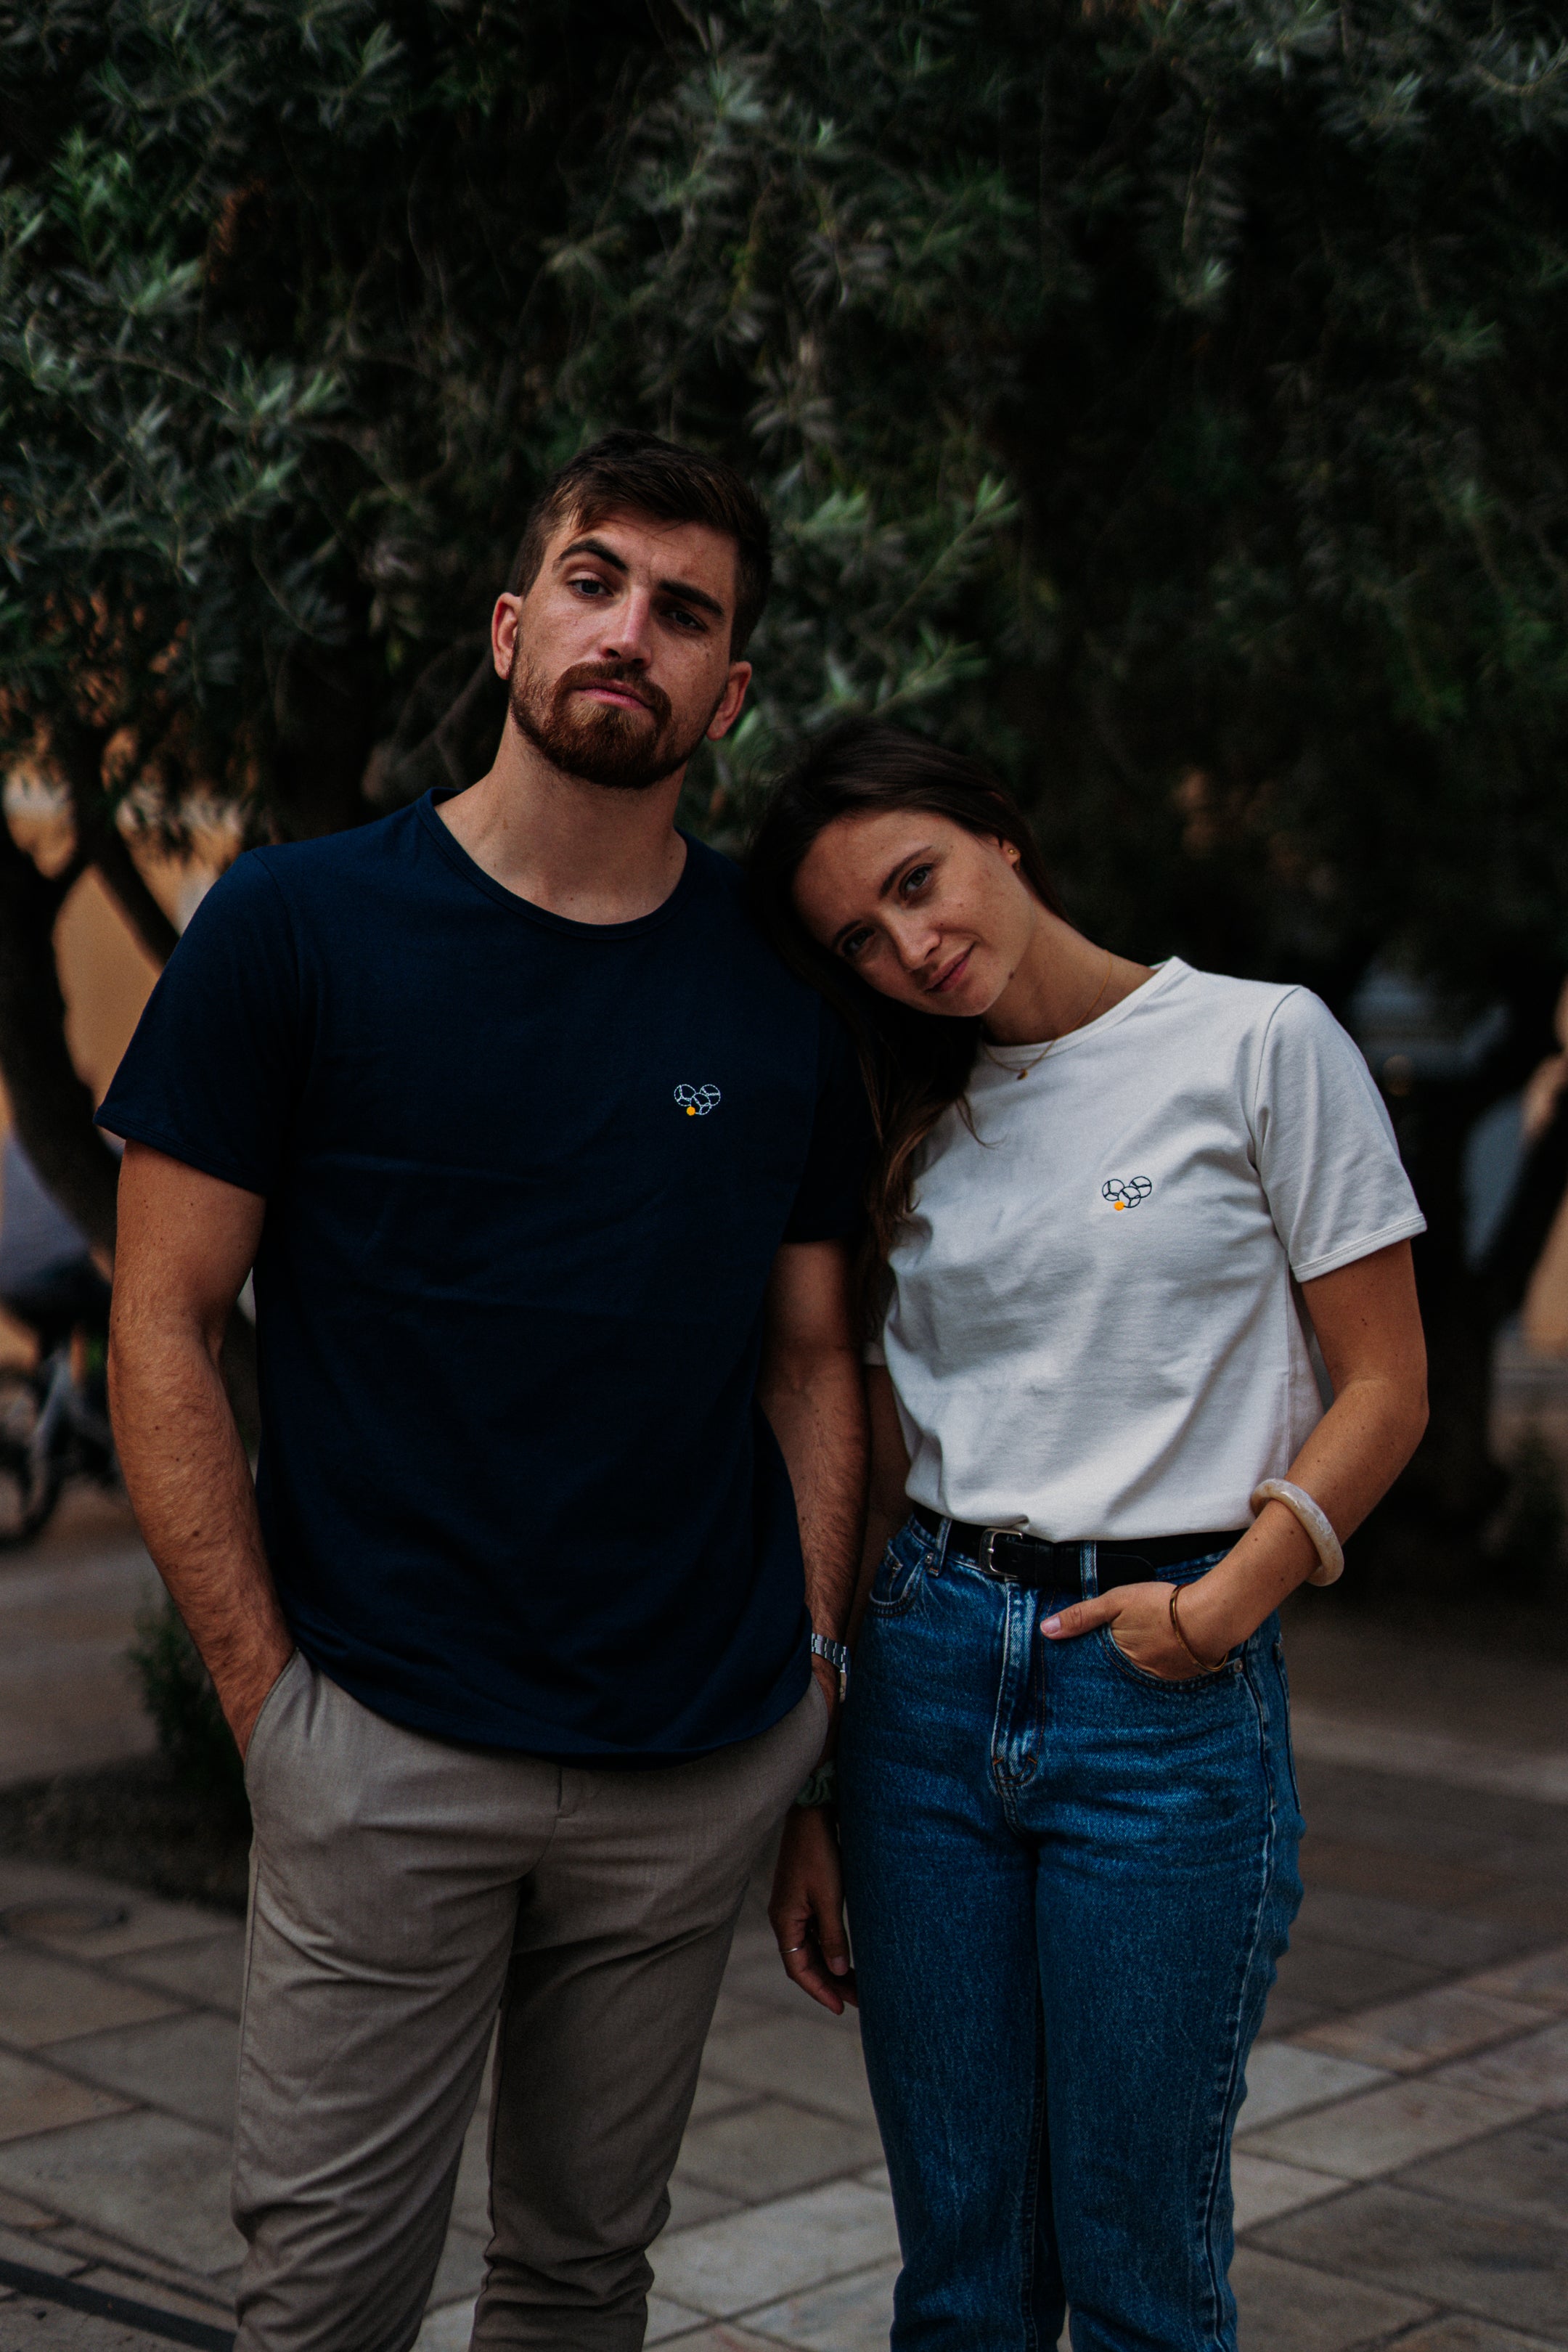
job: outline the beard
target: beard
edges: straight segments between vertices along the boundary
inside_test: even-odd
[[[689,737],[676,731],[669,698],[629,663],[584,663],[568,669],[551,686],[523,662],[521,642],[515,650],[509,685],[509,708],[521,733],[553,767],[565,775],[607,789],[634,793],[649,790],[686,765],[703,739],[718,705],[717,700]],[[646,709],[641,712],[574,700],[577,690],[588,686],[617,684],[641,698]]]

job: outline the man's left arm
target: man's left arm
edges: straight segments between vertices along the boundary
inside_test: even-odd
[[[858,1568],[866,1506],[868,1457],[867,1406],[850,1299],[849,1251],[843,1242],[787,1243],[777,1252],[768,1286],[758,1398],[778,1441],[793,1484],[804,1556],[806,1601],[815,1631],[830,1640],[844,1641],[847,1633]],[[837,1717],[837,1679],[825,1661],[813,1657],[814,1669]]]

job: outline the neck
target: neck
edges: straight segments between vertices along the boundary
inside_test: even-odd
[[[1074,930],[1071,926],[1038,903],[1026,950],[1003,992],[985,1014],[984,1032],[997,1045],[1023,1045],[1053,1041],[1092,1018],[1098,1019],[1151,977],[1151,968],[1114,955]]]
[[[673,826],[684,770],[643,792],[613,791],[563,774],[542,757],[509,716],[495,764],[478,782],[439,806],[437,814],[469,856],[506,889],[547,910],[588,925],[636,920],[656,910],[673,892],[684,867],[687,846]]]

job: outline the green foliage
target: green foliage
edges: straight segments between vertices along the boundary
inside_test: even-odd
[[[1352,12],[1305,0],[1036,0],[608,5],[586,21],[566,0],[0,0],[7,180],[0,194],[0,670],[8,736],[174,826],[193,789],[242,798],[258,831],[341,824],[439,772],[409,753],[467,675],[530,494],[558,459],[609,422],[638,420],[736,455],[768,494],[780,526],[780,590],[759,642],[756,703],[687,812],[745,811],[788,743],[843,708],[876,707],[983,743],[1029,790],[1076,906],[1125,946],[1313,977],[1333,995],[1390,939],[1462,984],[1529,998],[1568,953],[1564,750],[1568,500],[1559,385],[1568,337],[1568,241],[1559,194],[1568,122],[1568,47],[1551,11],[1489,0],[1373,0]]]
[[[216,1813],[242,1823],[249,1818],[242,1765],[210,1679],[172,1599],[166,1595],[138,1612],[135,1641],[127,1654],[157,1736],[158,1748],[178,1783],[210,1804]]]

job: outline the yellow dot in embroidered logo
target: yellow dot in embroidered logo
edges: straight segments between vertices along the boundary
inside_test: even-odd
[[[1113,1203],[1114,1208],[1117,1213],[1121,1213],[1128,1205],[1125,1201],[1118,1201]]]
[[[697,1114],[695,1104],[690,1104],[686,1107],[686,1115],[689,1117],[695,1117]]]

